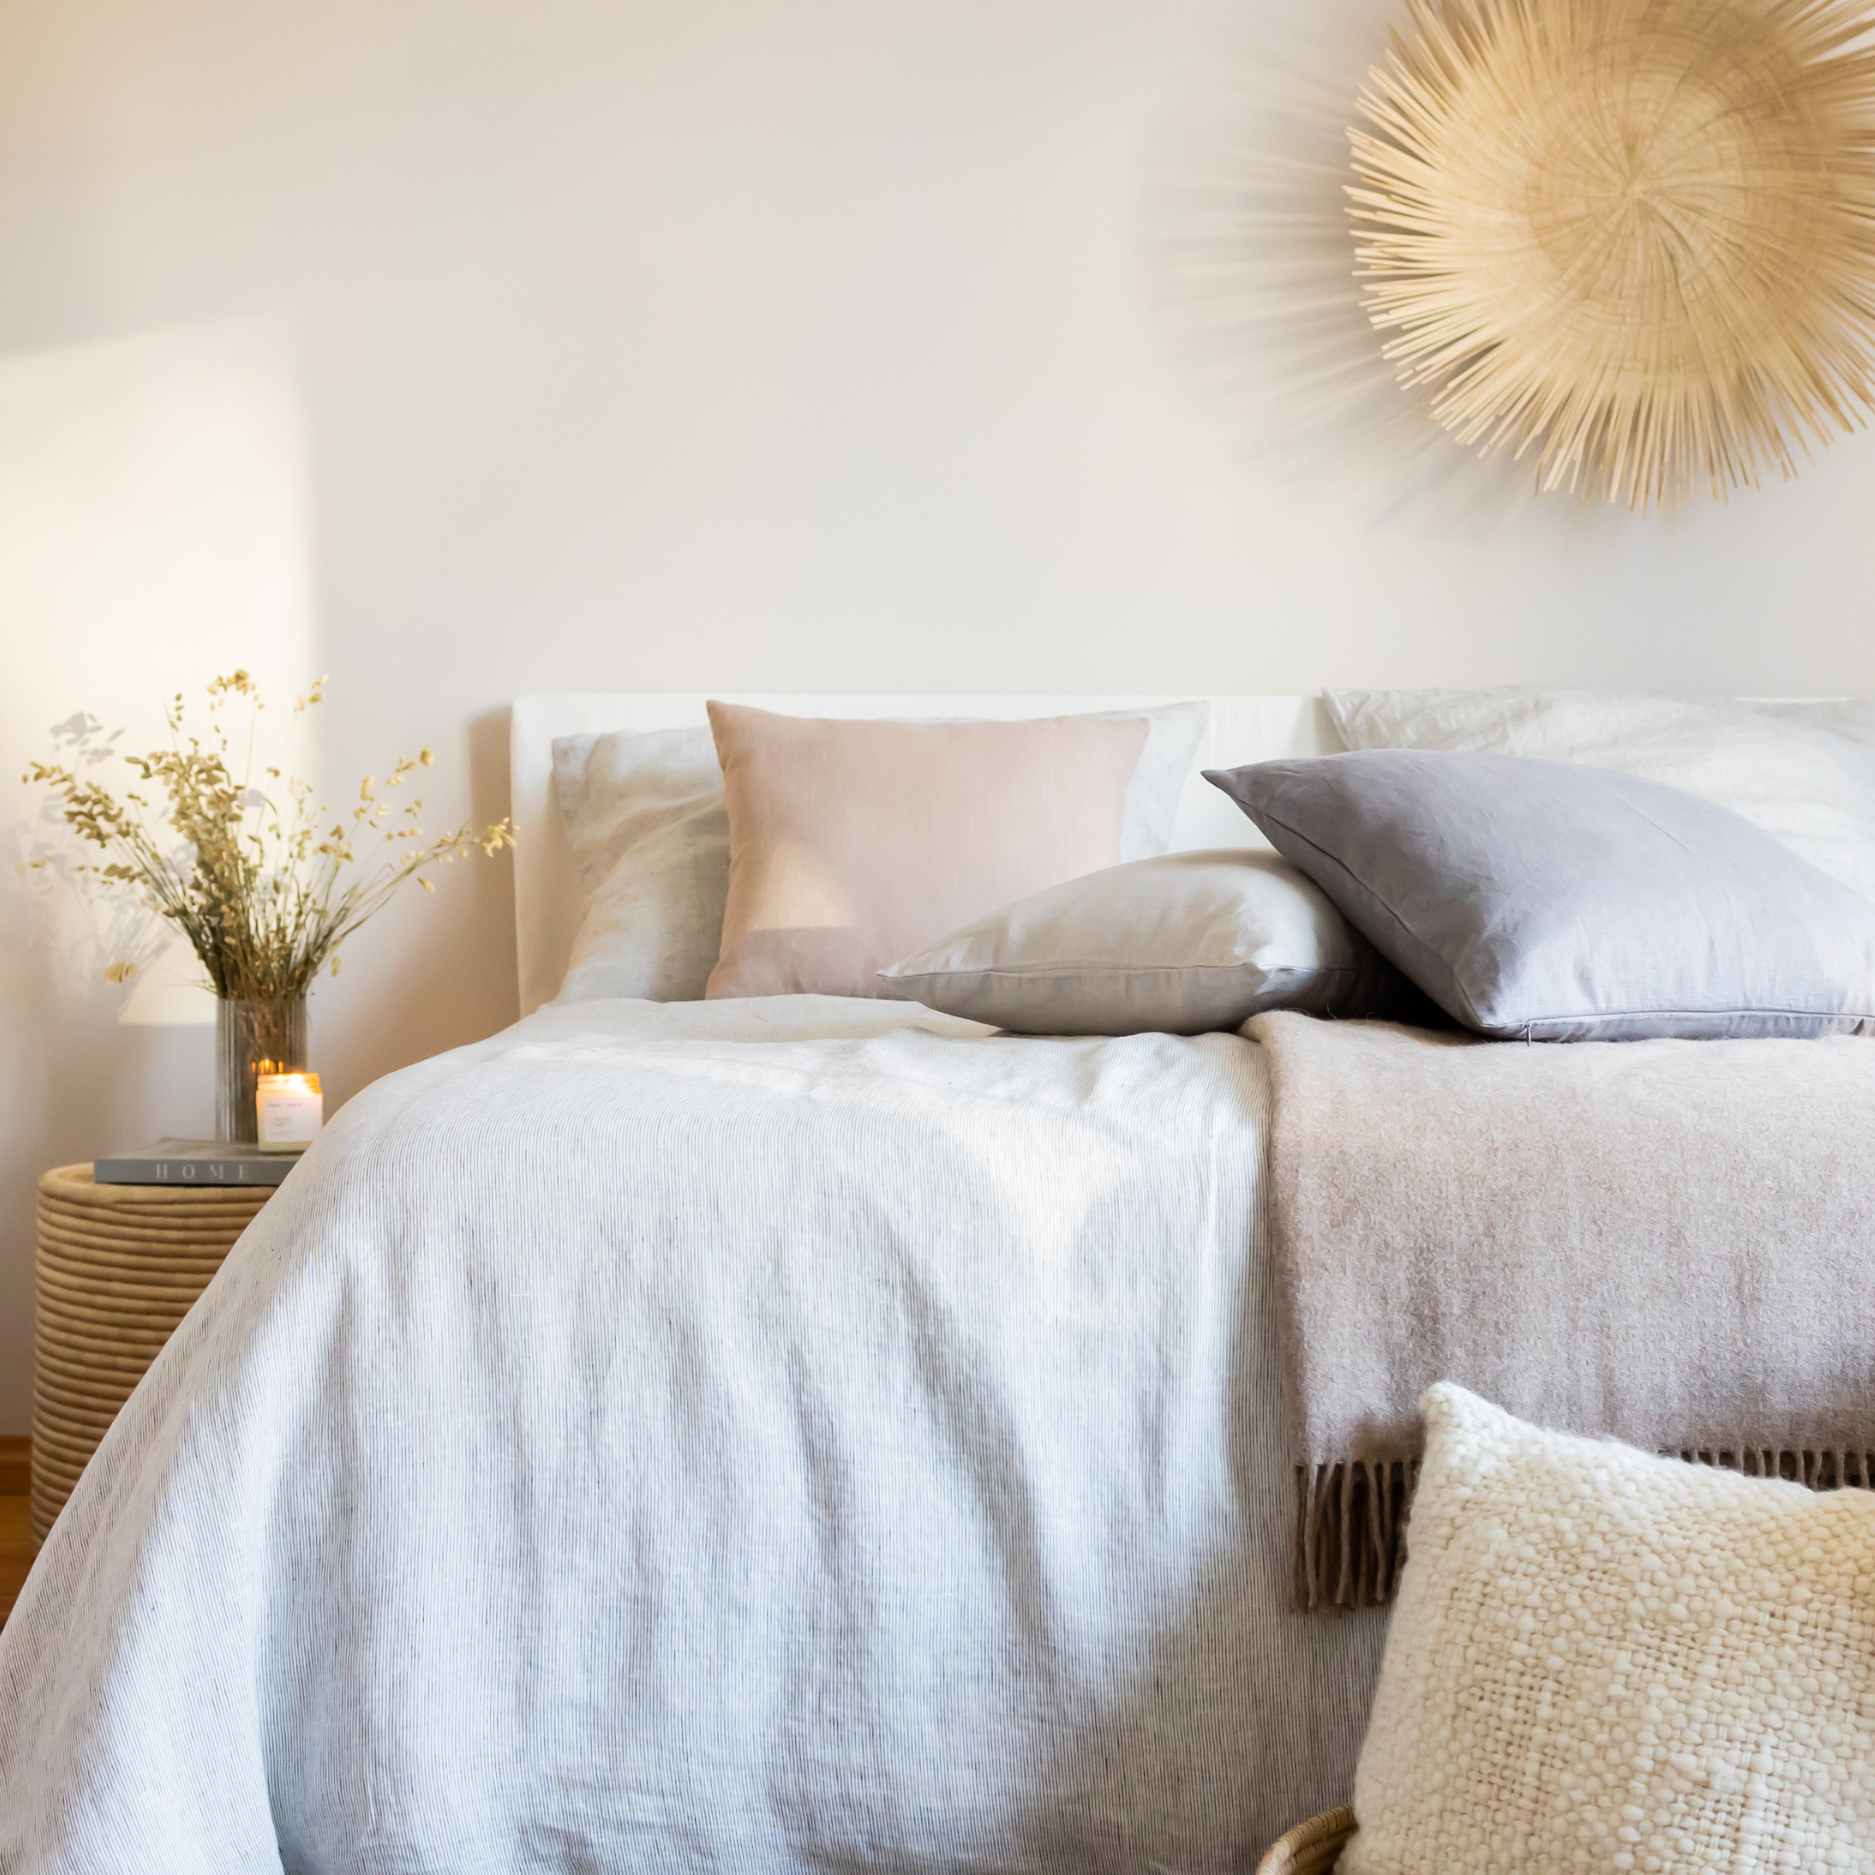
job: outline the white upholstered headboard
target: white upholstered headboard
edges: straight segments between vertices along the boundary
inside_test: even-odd
[[[705,723],[705,694],[539,694],[516,699],[511,716],[511,809],[517,836],[514,867],[520,1004],[524,1016],[557,993],[564,974],[579,910],[578,883],[564,837],[553,780],[552,743],[556,737],[617,731],[638,732]],[[1341,746],[1317,697],[1215,697],[1205,738],[1180,805],[1173,843],[1176,850],[1261,843],[1237,807],[1203,780],[1198,771],[1284,756],[1324,753]],[[1006,720],[1147,706],[1186,700],[1177,696],[832,696],[713,693],[728,701],[795,715],[849,718],[980,718]]]

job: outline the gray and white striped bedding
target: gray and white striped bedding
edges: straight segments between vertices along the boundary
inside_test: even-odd
[[[349,1875],[700,1869],[1218,1870],[1246,1866],[1281,1829],[1346,1797],[1384,1632],[1380,1614],[1308,1619],[1287,1611],[1293,1489],[1262,1221],[1268,1082],[1258,1047],[1235,1036],[1058,1041],[1006,1038],[904,1005],[792,998],[734,1004],[593,1003],[544,1011],[498,1037],[394,1075],[349,1104],[246,1236],[130,1403],[55,1529],[0,1645],[0,1866],[14,1875],[248,1875],[268,1867]]]

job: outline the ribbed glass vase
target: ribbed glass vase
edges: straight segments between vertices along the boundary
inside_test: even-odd
[[[302,997],[276,1000],[218,999],[216,1037],[217,1086],[216,1091],[217,1139],[224,1142],[256,1144],[258,1137],[256,1098],[257,1077],[262,1073],[304,1071],[309,1065],[307,1051],[307,1000]]]

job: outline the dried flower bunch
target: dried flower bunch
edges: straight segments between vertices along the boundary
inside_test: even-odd
[[[322,968],[338,974],[341,945],[410,879],[433,891],[426,869],[478,848],[488,856],[513,843],[511,822],[460,829],[428,841],[419,823],[420,798],[396,808],[386,796],[435,759],[431,751],[399,760],[382,782],[366,776],[348,813],[313,807],[311,785],[269,765],[254,785],[254,744],[264,701],[249,673],[241,669],[210,682],[204,735],[186,734],[184,697],[178,692],[165,706],[171,746],[120,758],[149,792],[126,790],[120,798],[87,773],[119,753],[96,719],[81,714],[55,730],[65,760],[32,763],[23,779],[52,789],[65,822],[104,859],[77,869],[138,893],[149,907],[185,934],[220,997],[278,1001],[303,997]],[[226,714],[237,699],[247,708],[244,747],[238,757]],[[296,716],[323,701],[324,678],[292,706]],[[106,975],[120,983],[134,974],[135,964],[113,963]]]
[[[1774,467],[1788,477],[1811,442],[1860,426],[1875,394],[1875,26],[1864,0],[1407,0],[1408,23],[1358,102],[1369,126],[1350,132],[1357,182],[1350,190],[1366,307],[1404,381],[1430,389],[1435,417],[1465,443],[1533,461],[1540,488],[1568,487],[1644,509],[1706,486],[1716,497]]]

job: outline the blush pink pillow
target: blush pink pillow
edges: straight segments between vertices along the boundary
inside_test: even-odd
[[[1118,863],[1127,788],[1149,734],[1147,718],[1067,717],[1028,721],[931,723],[794,718],[710,701],[708,711],[724,779],[730,838],[729,887],[720,954],[705,993],[714,998],[804,992],[887,997],[903,994],[874,974],[988,912],[1056,884]]]

